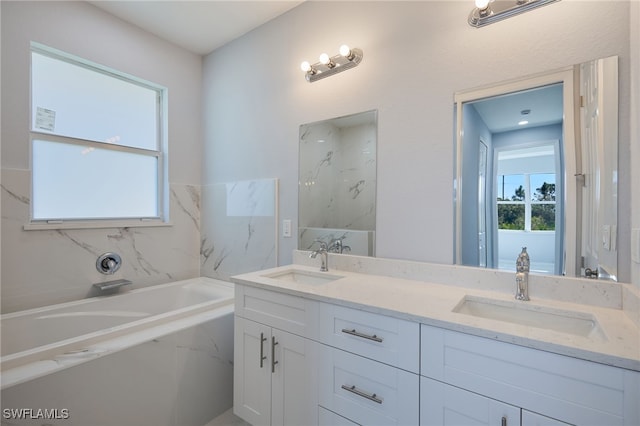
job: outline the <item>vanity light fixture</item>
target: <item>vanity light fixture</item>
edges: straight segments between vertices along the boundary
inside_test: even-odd
[[[559,0],[475,0],[476,7],[469,13],[468,22],[470,26],[477,27],[481,27],[510,17]]]
[[[321,54],[319,58],[319,62],[312,64],[306,61],[301,63],[301,69],[305,74],[306,80],[311,83],[318,80],[352,68],[356,66],[362,61],[363,53],[361,49],[355,48],[350,48],[346,45],[342,45],[339,50],[339,54],[331,57],[325,53]]]

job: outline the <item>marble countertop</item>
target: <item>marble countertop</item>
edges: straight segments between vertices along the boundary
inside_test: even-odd
[[[623,309],[532,297],[528,302],[515,301],[513,295],[503,292],[429,282],[424,280],[384,276],[336,269],[323,273],[316,267],[296,264],[233,276],[232,282],[267,289],[382,314],[541,350],[632,370],[640,371],[640,328],[624,314]],[[504,303],[522,303],[526,309],[550,309],[595,316],[602,332],[593,332],[585,336],[469,315],[453,311],[465,297],[485,298]],[[298,270],[316,274],[336,275],[341,278],[329,282],[314,284],[306,284],[274,278],[268,276],[291,270]]]

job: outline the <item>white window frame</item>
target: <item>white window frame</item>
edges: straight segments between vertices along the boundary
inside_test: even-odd
[[[496,201],[497,205],[524,205],[525,207],[524,217],[525,221],[523,230],[515,230],[513,231],[538,232],[545,232],[549,230],[531,230],[532,206],[535,205],[551,204],[556,205],[556,201],[540,201],[531,199],[533,194],[530,181],[531,173],[524,173],[519,175],[524,177],[523,188],[525,195],[524,200],[520,201],[509,200],[503,201]],[[511,229],[497,228],[501,231],[511,231]],[[550,232],[556,232],[554,230]],[[556,228],[557,230],[557,223]]]
[[[57,143],[62,143],[114,151],[125,152],[157,158],[157,191],[156,198],[158,215],[153,217],[117,218],[91,218],[85,219],[71,218],[33,219],[33,202],[30,203],[30,209],[29,222],[23,226],[25,230],[60,229],[78,229],[161,226],[170,226],[169,216],[168,151],[168,114],[168,93],[167,88],[67,53],[32,41],[30,55],[36,53],[73,64],[93,71],[156,91],[158,98],[158,129],[157,150],[152,150],[112,144],[93,140],[75,138],[38,131],[33,128],[33,110],[31,88],[29,96],[30,106],[29,132],[30,136],[29,150],[30,170],[33,175],[33,140],[39,140]],[[33,200],[33,179],[32,179],[30,200]]]

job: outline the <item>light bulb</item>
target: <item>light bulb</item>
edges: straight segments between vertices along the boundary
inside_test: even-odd
[[[487,8],[490,0],[475,0],[475,4],[478,9],[483,10]]]
[[[308,72],[311,70],[311,66],[309,62],[307,61],[303,61],[300,66],[301,70],[304,72]]]
[[[351,54],[351,50],[348,45],[345,44],[340,47],[339,52],[343,57],[347,57]]]
[[[326,53],[322,53],[319,58],[319,60],[322,64],[326,65],[330,63],[330,59],[328,55]]]

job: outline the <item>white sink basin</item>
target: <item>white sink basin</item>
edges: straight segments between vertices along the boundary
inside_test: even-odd
[[[465,296],[453,310],[453,312],[489,319],[561,332],[585,337],[605,339],[605,336],[595,316],[588,313],[532,305],[527,302],[497,300],[472,296]]]
[[[302,284],[313,285],[321,285],[344,277],[341,276],[329,274],[325,272],[314,272],[303,270],[292,269],[266,275],[262,275],[265,277]]]

